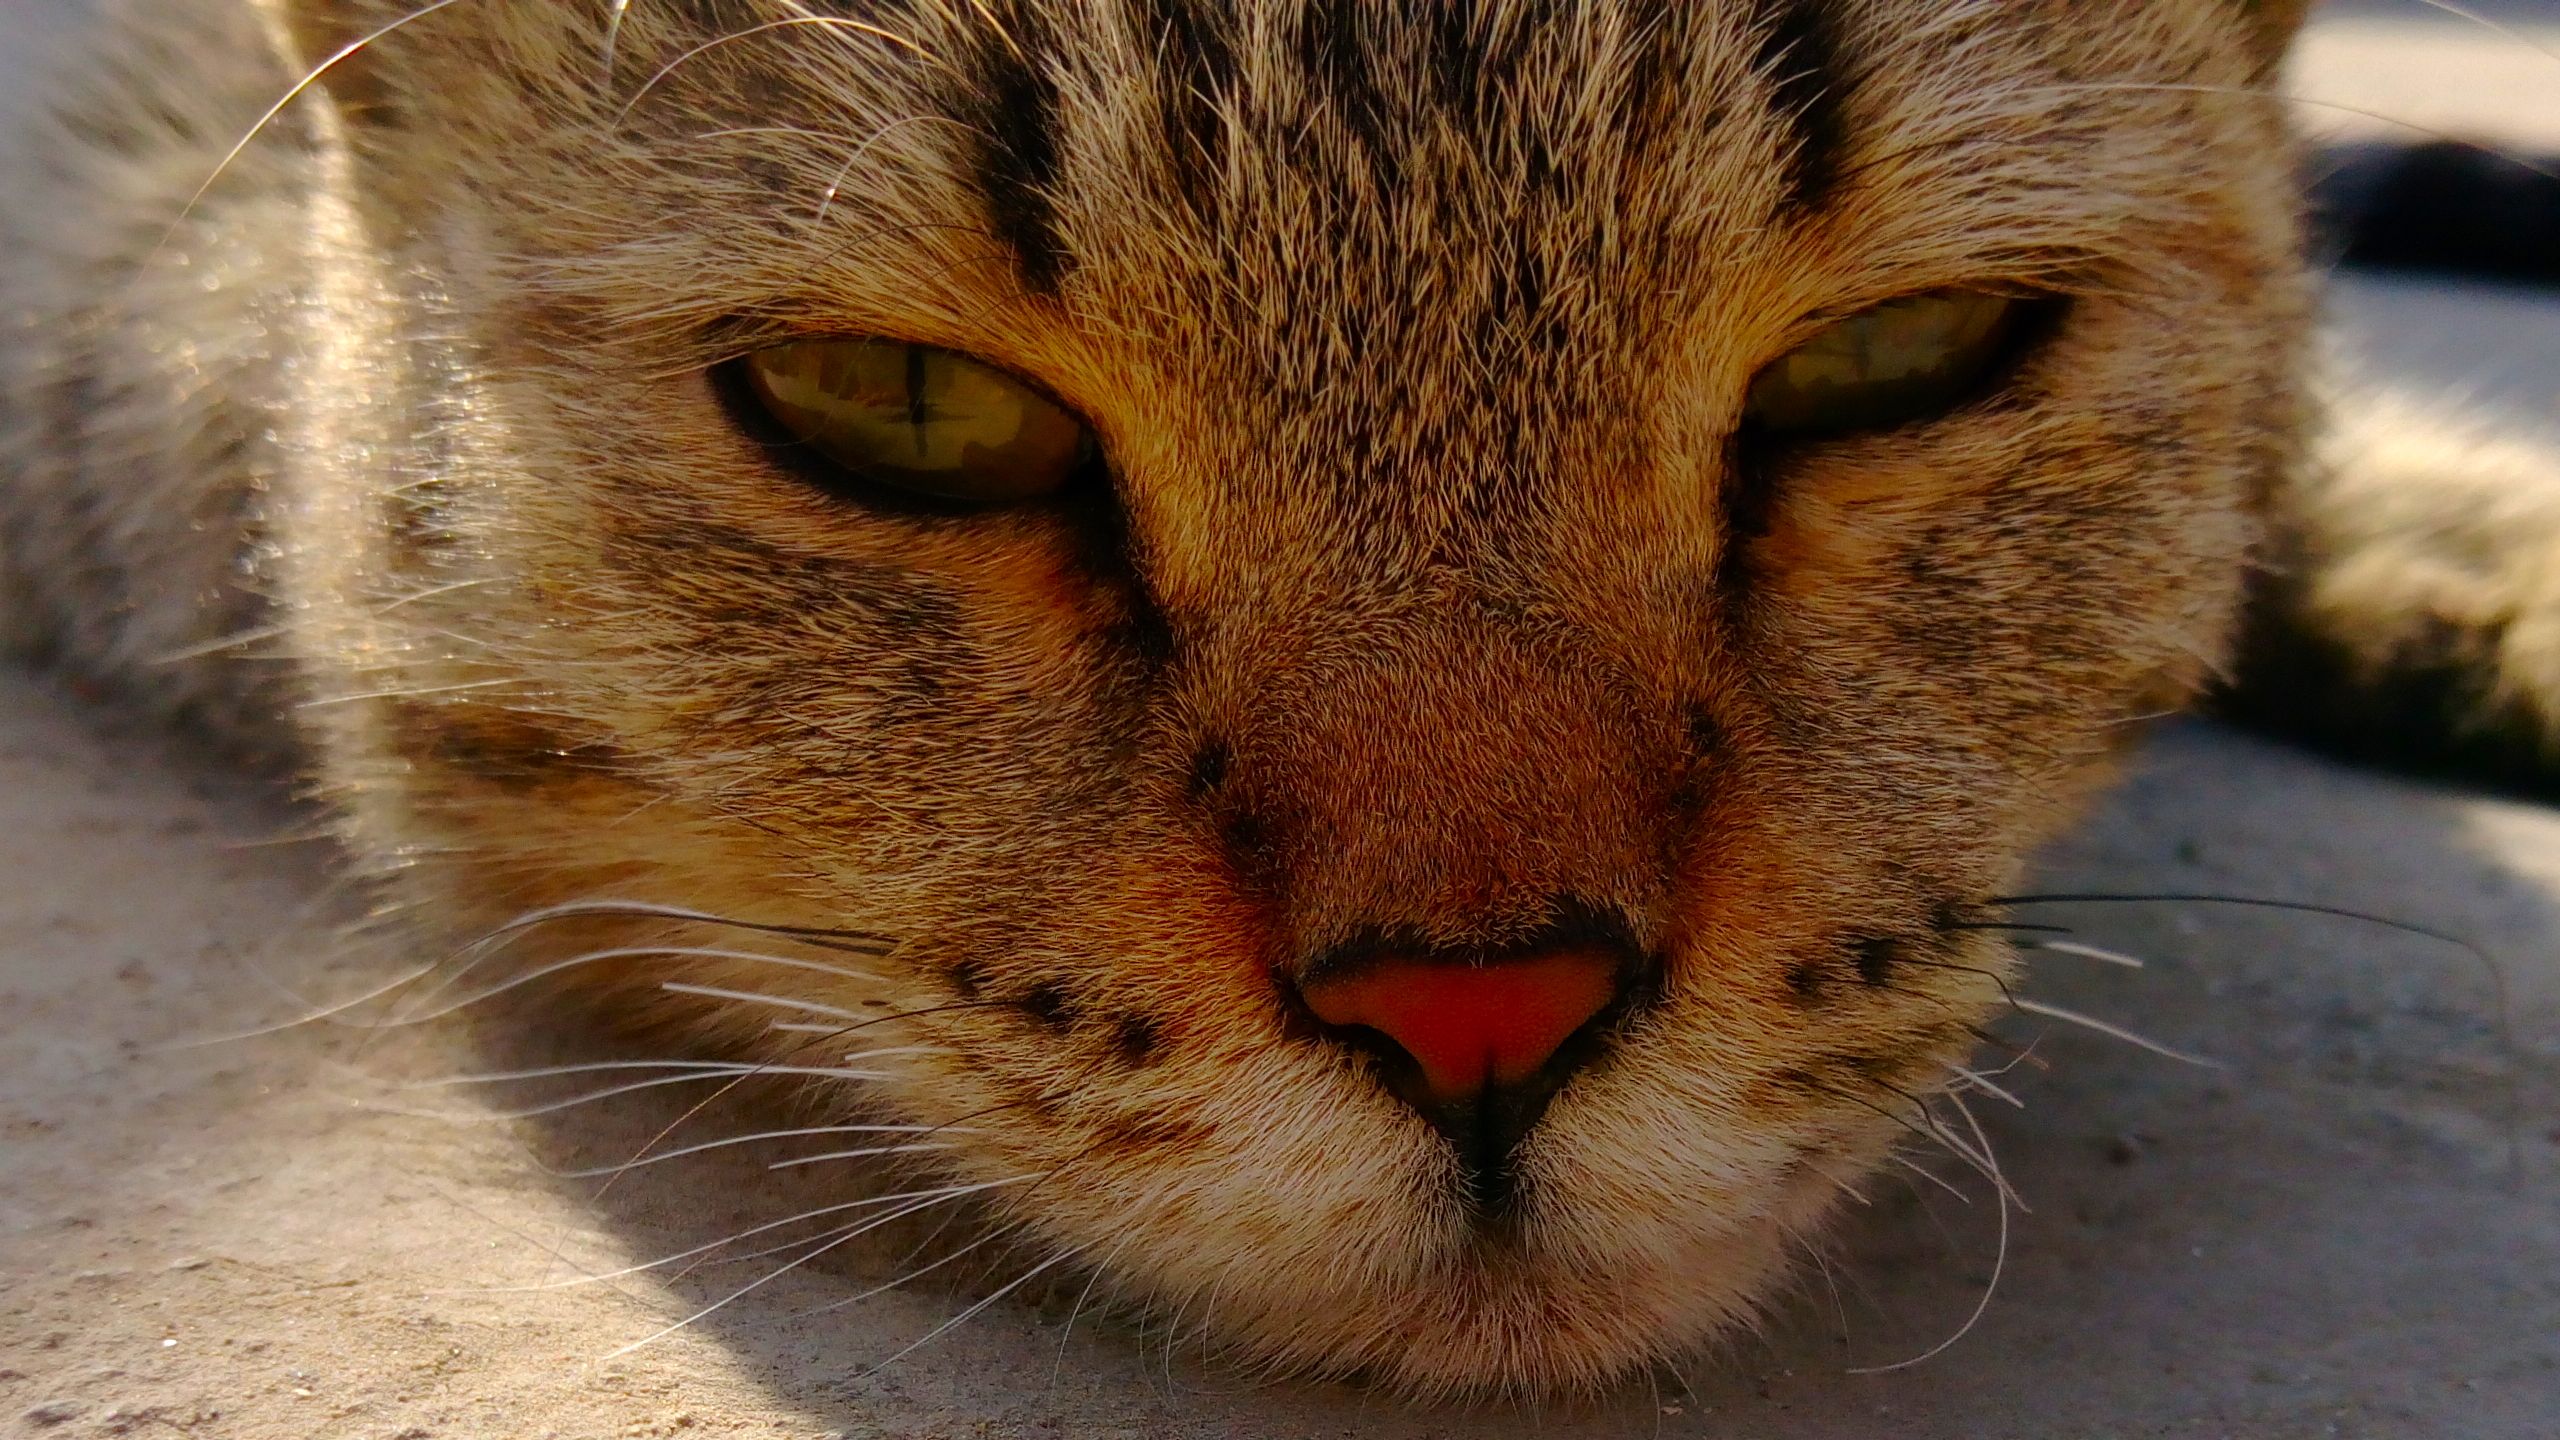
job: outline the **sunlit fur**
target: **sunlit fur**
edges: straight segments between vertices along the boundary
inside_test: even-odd
[[[633,2],[610,40],[604,2],[454,0],[335,67],[180,209],[296,75],[405,13],[372,3],[129,0],[61,117],[11,161],[0,404],[14,627],[64,661],[242,736],[290,704],[313,787],[341,813],[350,854],[441,943],[541,906],[609,896],[883,937],[877,984],[739,963],[581,967],[551,999],[720,1052],[801,1063],[845,1049],[771,1027],[773,1007],[666,995],[668,977],[886,1016],[854,1049],[916,1044],[858,1103],[908,1122],[967,1122],[941,1156],[958,1179],[1041,1178],[990,1193],[995,1213],[1252,1359],[1441,1393],[1588,1387],[1746,1321],[1844,1185],[1919,1131],[2011,963],[1985,904],[2097,780],[2128,721],[2178,703],[2224,655],[2267,504],[2298,454],[2304,289],[2280,108],[2260,93],[2285,18],[2234,0],[1363,4]],[[1272,973],[1358,932],[1496,945],[1539,925],[1559,895],[1622,911],[1668,964],[1663,997],[1563,1092],[1520,1154],[1517,1207],[1495,1226],[1466,1214],[1449,1150],[1352,1056],[1290,1026]],[[954,348],[1036,380],[1092,421],[1112,460],[1112,509],[917,519],[828,494],[740,424],[705,368],[775,339],[872,334]],[[1746,382],[1832,316],[1943,286],[2069,297],[2013,377],[1942,420],[1785,451],[1735,445]],[[1026,254],[986,185],[1011,55],[1042,83],[1055,152],[1029,169],[1055,253]],[[720,928],[588,919],[514,935],[508,966],[646,938],[718,945]],[[1824,14],[1829,79],[1808,89],[1768,27],[1792,8]],[[1832,154],[1797,155],[1809,104],[1826,107]]]

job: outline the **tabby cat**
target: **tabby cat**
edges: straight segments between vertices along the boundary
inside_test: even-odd
[[[2465,509],[2472,471],[2315,465],[2296,151],[2269,83],[2302,5],[2193,0],[120,0],[0,162],[0,603],[14,644],[304,778],[424,954],[545,983],[509,996],[782,1067],[838,1067],[819,1104],[933,1130],[935,1167],[1004,1227],[1134,1303],[1205,1315],[1253,1360],[1437,1394],[1588,1388],[1746,1322],[1847,1187],[1913,1134],[1970,1147],[1949,1095],[2005,987],[2022,855],[2069,820],[2137,727],[2213,681],[2245,624],[2296,702],[2406,717],[2548,775],[2560,698],[2560,480],[2507,468],[2494,525]]]

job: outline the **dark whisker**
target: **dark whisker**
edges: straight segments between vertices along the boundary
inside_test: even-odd
[[[2067,935],[2073,933],[2070,927],[2018,922],[1986,922],[1952,922],[1935,924],[1932,928],[1943,933],[1974,932]]]
[[[2426,925],[2348,907],[2312,902],[2211,892],[2055,892],[1990,898],[1987,903],[2000,906],[2182,904],[2221,906],[2353,921],[2449,946],[2476,961],[2489,982],[2493,1001],[2493,1022],[2502,1048],[2510,1060],[2520,1052],[2514,1029],[2510,989],[2504,967],[2486,948],[2464,937]],[[2520,1080],[2511,1067],[2507,1076],[2508,1140],[2510,1170],[2520,1175],[2524,1164],[2522,1138],[2524,1103]]]
[[[2011,1009],[2022,1009],[2021,1003],[2006,978],[1991,970],[1944,961],[1936,961],[1915,957],[1905,954],[1897,959],[1896,963],[1913,967],[1976,975],[1990,981]]]
[[[2106,892],[2051,893],[1993,897],[1986,903],[2003,906],[2162,903],[2211,904],[2356,920],[2457,947],[2484,961],[2490,957],[2476,944],[2445,931],[2360,910],[2317,903],[2204,892],[2112,893]]]

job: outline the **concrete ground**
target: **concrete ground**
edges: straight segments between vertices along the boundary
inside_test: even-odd
[[[2028,1214],[2015,1219],[1993,1298],[1969,1336],[1924,1365],[1874,1375],[1959,1328],[1992,1278],[1999,1247],[1981,1187],[1888,1179],[1766,1335],[1579,1412],[1421,1413],[1348,1389],[1266,1386],[1166,1349],[1163,1330],[1077,1312],[1077,1292],[1000,1303],[883,1368],[984,1291],[970,1275],[825,1311],[898,1267],[896,1246],[788,1274],[697,1327],[615,1355],[762,1272],[705,1266],[563,1286],[826,1201],[829,1181],[714,1155],[635,1172],[608,1188],[547,1173],[627,1155],[680,1109],[642,1096],[533,1123],[491,1118],[527,1097],[401,1085],[556,1044],[534,1033],[381,1037],[327,1027],[200,1045],[362,987],[378,963],[341,941],[322,847],[289,839],[301,819],[36,681],[0,678],[0,1435],[429,1438],[434,1437],[1343,1437],[2171,1437],[2560,1437],[2560,812],[2354,772],[2201,725],[2165,731],[2120,797],[2044,868],[2052,888],[2253,894],[2343,905],[2465,934],[2490,958],[2362,923],[2176,903],[2058,910],[2087,942],[2149,958],[2141,972],[2048,956],[2026,990],[2220,1062],[2203,1069],[2044,1022],[2004,1025],[2038,1060],[2009,1074],[2027,1106],[1983,1116]],[[2552,427],[2560,396],[2560,300],[2363,282],[2341,294],[2341,323],[2390,375],[2467,394],[2498,423]],[[2560,130],[2560,60],[2398,2],[2339,6],[2301,83],[2327,94],[2460,96],[2519,138]],[[2560,51],[2560,7],[2490,7],[2527,22]]]

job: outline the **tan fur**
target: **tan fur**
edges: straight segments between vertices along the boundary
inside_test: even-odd
[[[1821,206],[1792,212],[1766,57],[1742,5],[1481,6],[1514,143],[1485,149],[1429,118],[1429,27],[1363,6],[1374,94],[1420,107],[1383,145],[1292,44],[1294,0],[1231,5],[1234,71],[1213,95],[1185,87],[1142,6],[884,5],[865,23],[779,1],[631,4],[603,74],[606,6],[465,0],[385,37],[239,155],[183,219],[179,207],[298,68],[401,13],[342,6],[128,0],[80,78],[1,174],[41,197],[7,220],[0,449],[13,625],[73,666],[243,732],[291,686],[310,776],[344,816],[349,852],[445,941],[541,907],[610,897],[881,937],[870,982],[709,960],[574,973],[708,1047],[805,1064],[810,1043],[744,1003],[668,1011],[667,977],[886,1015],[856,1049],[907,1048],[856,1102],[955,1130],[952,1174],[1017,1184],[991,1205],[1138,1300],[1213,1316],[1221,1338],[1256,1359],[1439,1392],[1586,1387],[1742,1321],[1840,1191],[1926,1116],[2011,963],[1987,904],[2102,773],[2126,721],[2196,689],[2223,658],[2269,498],[2296,468],[2305,295],[2279,107],[2254,92],[2291,10],[2222,0],[1838,0],[1843,172]],[[1663,1000],[1561,1095],[1520,1156],[1521,1208],[1497,1235],[1460,1212],[1447,1148],[1349,1055],[1293,1033],[1269,973],[1367,926],[1494,945],[1535,926],[1558,894],[1618,907],[1669,960]],[[811,490],[729,419],[703,369],[767,341],[808,333],[889,336],[958,348],[1040,380],[1101,431],[1126,519],[1112,537],[1037,512],[928,523],[869,513]],[[1803,450],[1782,464],[1766,535],[1737,539],[1724,506],[1742,385],[1823,317],[1937,286],[1992,284],[2074,296],[2071,314],[2002,400],[1913,430]],[[991,226],[954,80],[990,43],[1051,57],[1060,152],[1047,197],[1072,262],[1049,294]],[[735,930],[590,918],[519,935],[513,966],[639,941],[737,946]],[[291,673],[159,658],[273,624]],[[1637,108],[1614,85],[1648,63],[1676,78]]]

